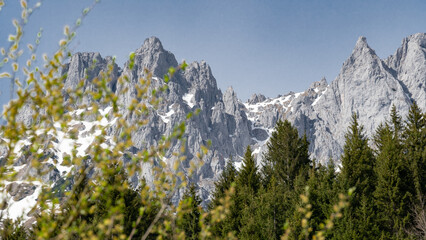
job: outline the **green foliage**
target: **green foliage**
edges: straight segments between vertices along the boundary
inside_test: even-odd
[[[289,121],[285,120],[284,122],[278,121],[274,131],[267,145],[268,150],[264,157],[264,165],[262,169],[266,185],[270,180],[273,175],[277,182],[281,182],[293,188],[296,177],[300,174],[307,178],[307,170],[311,164],[308,151],[309,144],[305,135],[300,139],[297,129],[291,125]]]
[[[275,178],[273,176],[267,188],[262,186],[254,200],[249,206],[243,209],[242,224],[240,238],[252,237],[252,239],[264,239],[273,238],[278,239],[284,232],[283,226],[287,219],[288,209],[291,209],[288,196],[285,193],[283,186],[276,184]]]
[[[42,66],[35,66],[37,58],[37,47],[40,41],[42,30],[38,33],[34,44],[27,44],[29,56],[26,66],[18,66],[18,60],[25,50],[20,48],[24,26],[32,12],[40,6],[40,1],[32,8],[23,3],[21,19],[12,21],[17,31],[10,36],[11,43],[9,47],[1,49],[0,78],[9,78],[12,84],[11,96],[18,96],[5,107],[3,116],[6,121],[5,125],[0,126],[2,151],[5,150],[6,154],[0,167],[0,187],[5,190],[6,184],[17,180],[12,166],[18,161],[22,140],[26,139],[30,142],[24,156],[29,168],[36,173],[28,176],[23,182],[36,184],[41,191],[32,212],[36,222],[31,231],[22,225],[10,224],[0,232],[5,234],[4,240],[14,235],[22,239],[24,233],[32,234],[27,238],[42,239],[142,239],[168,237],[179,219],[181,209],[171,204],[170,199],[179,189],[186,185],[187,177],[179,170],[184,148],[171,154],[176,157],[175,166],[169,166],[158,160],[164,157],[172,142],[181,141],[185,132],[185,123],[178,124],[168,136],[164,136],[158,144],[135,153],[128,151],[134,144],[132,140],[132,132],[148,124],[148,115],[164,100],[160,97],[167,88],[166,83],[156,88],[150,85],[152,76],[147,69],[142,69],[145,75],[133,84],[135,95],[128,105],[124,105],[118,101],[118,96],[127,94],[129,90],[126,86],[113,93],[110,88],[114,67],[113,62],[97,76],[90,76],[96,61],[86,69],[86,75],[75,89],[64,89],[65,76],[62,72],[66,62],[72,55],[68,48],[82,22],[98,1],[94,1],[92,5],[82,11],[74,26],[64,26],[64,38],[60,40],[57,49],[52,56],[44,55]],[[104,118],[109,122],[114,122],[114,134],[108,137],[111,127],[95,123],[88,133],[97,135],[82,157],[78,152],[79,144],[73,144],[71,153],[62,158],[49,159],[48,150],[58,142],[57,136],[61,135],[69,141],[75,141],[77,137],[77,126],[72,122],[90,119],[99,121]],[[48,159],[70,170],[53,187],[51,182],[42,182],[40,176],[45,176]],[[137,176],[142,171],[142,167],[147,168],[156,181],[149,183],[142,182],[132,187],[128,180]],[[188,66],[185,62],[175,68],[170,68],[166,77],[170,79]],[[117,84],[124,86],[129,82],[129,76],[122,73]],[[21,71],[26,78],[25,84],[16,77],[17,71]],[[114,107],[105,115],[99,113],[106,106]],[[135,54],[130,54],[128,63],[130,68],[135,59]],[[22,121],[22,112],[31,115],[27,121]],[[84,88],[84,80],[90,80],[90,88]],[[190,172],[197,167],[197,163],[191,163]],[[1,71],[7,65],[13,72]],[[83,96],[88,98],[88,104],[82,104]],[[132,116],[134,121],[126,121],[126,115]],[[212,217],[213,222],[219,221],[217,217]],[[9,196],[1,201],[11,201]],[[7,219],[2,219],[2,223],[8,223]]]
[[[403,127],[400,116],[397,113],[394,106],[391,113],[391,121],[379,127],[375,137],[375,144],[377,148],[377,162],[375,171],[377,176],[377,185],[374,193],[375,203],[378,211],[376,220],[378,223],[384,237],[389,238],[392,236],[405,236],[404,229],[407,229],[410,218],[410,209],[412,205],[412,199],[415,192],[413,184],[413,174],[410,170],[410,164],[404,158],[402,137]]]
[[[345,137],[346,139],[344,147],[344,152],[342,158],[342,167],[340,177],[341,190],[348,189],[354,187],[355,191],[349,202],[350,206],[344,211],[344,215],[338,226],[337,233],[342,235],[344,239],[352,239],[356,237],[371,237],[376,235],[368,230],[376,229],[375,223],[371,223],[370,219],[374,218],[372,209],[373,193],[375,189],[376,179],[374,170],[375,164],[375,160],[372,149],[368,146],[368,139],[364,136],[363,127],[359,125],[357,115],[353,114],[351,124]],[[372,228],[371,224],[375,225]],[[368,228],[365,227],[367,224]]]
[[[251,194],[255,194],[259,188],[260,184],[260,179],[257,166],[256,167],[256,163],[252,154],[251,148],[252,147],[248,146],[247,147],[244,157],[241,170],[239,172],[237,179],[238,186],[245,187],[250,193]]]
[[[231,156],[220,176],[219,177],[217,182],[215,182],[215,189],[212,195],[212,199],[208,207],[209,211],[216,208],[223,206],[224,200],[229,194],[230,189],[235,189],[235,182],[237,178],[238,173],[235,167]],[[231,195],[232,203],[227,209],[226,218],[222,221],[214,224],[211,229],[213,236],[219,237],[222,236],[226,236],[230,233],[234,233],[238,232],[239,226],[239,216],[238,201],[236,201],[235,195]]]
[[[334,166],[331,161],[327,166],[319,165],[319,167],[311,170],[309,176],[308,184],[307,185],[309,188],[309,202],[311,205],[311,209],[312,215],[311,215],[309,224],[312,229],[309,234],[310,236],[317,231],[321,230],[321,224],[329,217],[333,210],[332,208],[333,204],[337,201],[336,196],[338,196],[337,184],[336,183],[337,174],[335,170]]]
[[[230,189],[232,184],[236,181],[237,175],[237,171],[235,167],[232,158],[232,156],[228,162],[227,162],[225,167],[218,179],[215,183],[215,189],[213,193],[212,194],[212,199],[209,205],[209,209],[216,207],[221,205],[220,200],[224,198],[226,196],[226,192]]]
[[[184,232],[187,239],[199,239],[199,235],[201,231],[201,225],[200,221],[201,217],[201,200],[196,192],[196,188],[195,184],[190,184],[183,195],[181,204],[183,205],[182,207],[184,210],[183,216],[179,225]]]
[[[345,137],[346,139],[344,147],[344,152],[342,158],[342,166],[341,175],[342,183],[345,189],[352,187],[356,187],[355,193],[356,197],[351,202],[353,207],[357,207],[357,206],[362,195],[370,196],[374,190],[375,180],[374,168],[375,162],[372,149],[368,146],[368,141],[363,132],[363,127],[359,125],[357,116],[355,113],[352,117],[352,122]]]
[[[377,129],[374,139],[375,152],[371,149],[355,114],[346,136],[341,173],[336,172],[332,164],[326,166],[313,164],[309,158],[308,149],[309,145],[306,136],[300,137],[298,131],[287,121],[279,121],[267,145],[262,168],[258,169],[251,148],[247,147],[241,170],[236,170],[230,159],[217,182],[208,209],[204,210],[194,184],[188,186],[178,207],[170,203],[173,195],[185,187],[197,165],[192,161],[190,170],[182,173],[180,164],[185,161],[184,148],[172,154],[177,159],[171,167],[162,160],[172,143],[184,140],[185,122],[178,124],[168,136],[163,136],[158,144],[134,153],[129,150],[133,145],[132,132],[149,124],[149,113],[163,102],[162,94],[167,88],[167,82],[188,65],[184,62],[176,68],[170,68],[163,78],[165,84],[154,89],[150,84],[152,75],[147,69],[135,85],[135,97],[125,106],[118,101],[118,95],[127,94],[127,86],[115,93],[109,88],[113,65],[93,78],[89,89],[85,89],[83,80],[73,91],[65,89],[62,68],[71,55],[68,48],[82,22],[98,1],[84,10],[73,26],[64,26],[64,38],[59,41],[57,51],[50,57],[45,54],[43,66],[36,66],[37,50],[42,34],[40,29],[34,44],[27,44],[29,58],[24,67],[18,64],[24,50],[22,41],[23,29],[33,11],[40,7],[40,1],[31,8],[26,1],[21,1],[21,17],[13,22],[16,31],[9,36],[10,46],[0,49],[0,78],[8,78],[13,84],[12,93],[16,92],[17,98],[10,102],[3,115],[7,123],[0,126],[1,138],[0,145],[7,153],[0,165],[0,186],[5,192],[9,183],[17,180],[12,166],[18,161],[23,138],[30,142],[23,155],[36,176],[46,175],[47,149],[51,148],[58,134],[63,134],[70,141],[78,137],[72,120],[81,121],[87,118],[99,120],[115,121],[116,134],[107,139],[108,126],[94,125],[91,132],[99,132],[83,157],[79,155],[76,145],[71,154],[63,157],[61,166],[72,169],[53,187],[50,182],[42,182],[39,177],[28,176],[23,182],[40,184],[41,192],[31,212],[36,223],[29,228],[30,223],[1,218],[0,239],[236,239],[378,239],[425,238],[426,148],[426,116],[414,102],[404,123],[393,106],[390,120]],[[134,179],[147,165],[155,181],[134,183]],[[123,86],[131,81],[129,75],[123,74],[117,81]],[[32,113],[32,117],[25,123],[20,116],[21,111]],[[130,53],[128,65],[131,70],[135,65],[135,53]],[[99,110],[108,105],[114,108],[104,116],[100,115]],[[129,123],[120,109],[137,120]],[[16,77],[20,70],[26,78],[24,83]],[[202,146],[200,157],[208,152],[208,146]],[[89,98],[88,104],[81,104],[83,95]],[[87,80],[94,68],[90,67],[86,71]],[[78,116],[72,114],[77,109],[82,110]],[[116,143],[107,148],[101,147],[111,142]],[[0,0],[0,10],[4,3]]]
[[[0,239],[7,240],[16,240],[29,239],[31,235],[29,230],[23,226],[21,220],[13,221],[9,219],[2,220],[2,224],[0,234]]]
[[[426,127],[426,113],[422,113],[417,104],[414,102],[411,107],[408,114],[406,124],[405,130],[403,134],[404,144],[404,159],[406,163],[411,165],[410,167],[413,174],[416,191],[416,197],[417,201],[420,201],[422,197],[426,195]]]

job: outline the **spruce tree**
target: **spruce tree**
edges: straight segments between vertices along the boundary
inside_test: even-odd
[[[213,193],[212,194],[212,199],[209,205],[209,208],[212,209],[217,206],[221,206],[220,200],[226,196],[226,191],[230,189],[231,185],[236,181],[237,173],[237,171],[234,165],[232,158],[229,158],[231,159],[227,162],[225,167],[218,179],[214,184],[215,185],[215,189]]]
[[[321,165],[317,168],[310,170],[310,176],[308,181],[309,193],[309,202],[312,206],[311,211],[312,211],[312,215],[310,219],[310,225],[314,232],[320,229],[320,224],[324,222],[330,215],[332,211],[332,207],[335,202],[335,198],[338,194],[335,184],[337,175],[335,171],[335,166],[331,161],[327,166]]]
[[[199,234],[201,231],[200,221],[201,213],[201,200],[196,192],[196,188],[195,184],[190,184],[186,190],[183,196],[181,204],[183,204],[183,208],[187,211],[183,215],[180,223],[179,224],[181,228],[185,233],[186,239],[199,239]]]
[[[235,183],[237,176],[237,171],[234,165],[232,158],[231,157],[221,174],[218,180],[215,184],[215,189],[212,195],[212,199],[209,205],[209,211],[217,207],[222,205],[221,200],[226,197],[227,192]],[[225,238],[229,232],[233,232],[235,233],[239,231],[240,213],[238,207],[239,205],[236,197],[238,193],[234,187],[234,194],[231,195],[231,199],[232,203],[228,210],[229,212],[224,220],[215,224],[211,227],[211,231],[214,236],[220,238]]]
[[[238,176],[236,181],[237,185],[237,191],[234,200],[234,202],[238,211],[238,216],[236,220],[239,222],[238,229],[238,238],[247,238],[248,235],[252,236],[253,231],[252,227],[248,228],[250,221],[252,221],[254,217],[255,210],[253,209],[254,205],[253,204],[254,202],[260,187],[260,177],[258,171],[250,146],[247,146],[243,161],[241,168],[238,173]],[[245,235],[248,231],[252,234]],[[243,227],[246,230],[242,231]]]
[[[362,195],[368,196],[372,196],[375,187],[375,176],[374,169],[375,161],[372,150],[369,146],[367,137],[363,134],[363,127],[358,122],[358,118],[356,114],[353,114],[351,124],[345,137],[344,151],[341,162],[342,162],[341,176],[344,189],[347,190],[350,188],[355,187],[354,197],[352,198],[351,205],[354,208],[358,207],[360,203],[360,199]]]
[[[257,166],[253,156],[252,155],[252,151],[250,146],[248,145],[245,153],[241,169],[239,172],[237,179],[238,186],[242,187],[243,186],[244,186],[250,191],[254,194],[256,193],[260,186],[260,179]]]
[[[344,152],[341,159],[342,167],[340,177],[341,191],[346,193],[349,188],[355,187],[354,193],[350,200],[350,206],[345,209],[343,219],[340,220],[334,236],[337,239],[372,238],[377,234],[375,224],[372,222],[374,218],[372,209],[373,195],[375,188],[376,179],[374,171],[375,161],[372,150],[368,144],[368,140],[363,132],[363,127],[359,125],[357,115],[353,113],[351,124],[345,137]]]
[[[403,152],[402,137],[403,127],[401,119],[396,110],[394,105],[391,112],[391,117],[390,121],[379,127],[376,132],[375,143],[377,150],[377,160],[375,170],[377,178],[377,186],[374,194],[377,211],[376,221],[378,222],[383,237],[388,238],[397,236],[401,237],[405,235],[404,230],[409,222],[410,218],[410,210],[412,203],[412,197],[414,193],[412,174],[410,171],[410,165],[403,158]]]
[[[414,184],[416,189],[416,201],[420,201],[426,193],[426,113],[422,113],[418,105],[414,102],[411,107],[408,114],[406,124],[405,130],[403,136],[405,161],[406,161],[411,165],[411,169],[413,173],[414,180]]]
[[[262,170],[266,186],[273,175],[279,184],[283,183],[287,185],[291,188],[293,188],[296,177],[301,174],[307,179],[308,169],[311,163],[308,152],[309,144],[305,135],[300,139],[297,129],[291,125],[290,121],[286,120],[284,121],[278,121],[275,127],[275,129],[267,145],[267,152],[264,156],[264,165]]]
[[[239,236],[240,239],[280,239],[280,237],[284,232],[284,222],[290,218],[289,210],[294,208],[291,204],[289,197],[290,196],[286,190],[283,185],[277,184],[275,178],[272,176],[270,183],[265,187],[261,186],[255,199],[251,201],[249,206],[245,207],[242,211],[242,223]]]

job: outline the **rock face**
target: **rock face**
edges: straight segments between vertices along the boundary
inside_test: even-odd
[[[416,34],[406,38],[396,53],[385,60],[381,60],[369,46],[363,36],[359,38],[352,53],[344,63],[338,77],[329,84],[325,79],[313,83],[306,91],[297,93],[292,92],[275,98],[267,98],[260,94],[255,94],[245,103],[241,102],[231,87],[223,93],[218,89],[216,81],[207,62],[193,62],[183,71],[178,72],[168,83],[168,90],[160,95],[165,101],[156,109],[151,109],[148,118],[148,124],[136,130],[132,136],[134,145],[131,150],[134,153],[150,146],[156,145],[162,136],[170,134],[174,126],[185,120],[188,113],[200,109],[200,113],[189,120],[186,126],[186,142],[175,142],[165,156],[167,163],[171,165],[177,160],[171,154],[185,144],[187,160],[183,164],[184,171],[188,168],[190,161],[194,161],[202,146],[211,140],[211,147],[204,159],[204,164],[191,179],[199,185],[201,197],[207,201],[215,183],[227,160],[232,156],[238,168],[247,145],[251,145],[260,165],[262,160],[262,153],[277,121],[287,119],[295,125],[301,134],[306,134],[310,143],[310,156],[318,161],[325,162],[331,159],[339,164],[344,142],[344,136],[353,113],[358,114],[360,123],[365,126],[366,133],[370,136],[379,124],[385,120],[389,114],[393,104],[403,117],[407,112],[411,103],[415,100],[422,109],[426,111],[426,34]],[[103,58],[97,53],[76,53],[62,71],[68,75],[65,81],[66,88],[75,89],[80,81],[84,80],[84,89],[92,88],[92,80],[103,72],[111,71],[111,79],[109,88],[119,96],[119,104],[124,106],[137,96],[136,82],[149,71],[153,73],[151,90],[164,84],[163,76],[167,73],[169,67],[178,65],[174,55],[164,49],[159,39],[152,37],[145,41],[141,47],[135,51],[134,66],[131,70],[128,61],[121,70],[115,63],[111,69],[107,69],[113,58]],[[51,182],[60,181],[68,170],[63,168],[58,170],[51,164],[45,167],[44,181]],[[32,174],[32,170],[25,166],[28,161],[21,159],[18,165],[21,170]],[[126,113],[123,107],[122,111],[129,123],[136,122],[137,118]],[[50,157],[60,161],[62,157],[61,153],[55,149]],[[149,181],[153,180],[149,169],[137,176],[143,176]],[[116,80],[123,74],[127,74],[129,80],[120,83]],[[119,134],[112,124],[109,134]],[[181,193],[178,192],[172,201],[178,202]],[[90,103],[91,98],[83,98],[83,103]],[[127,93],[121,94],[122,89],[130,89]],[[56,146],[62,144],[58,139]]]
[[[406,89],[407,94],[416,101],[419,106],[424,112],[426,109],[426,33],[418,33],[408,37],[403,40],[402,45],[396,52],[396,53],[385,60],[388,66],[393,70],[396,77]]]
[[[83,91],[94,90],[94,86],[92,83],[93,79],[99,77],[102,72],[106,73],[110,73],[111,80],[108,85],[115,92],[118,77],[120,74],[120,68],[114,63],[113,65],[113,59],[110,57],[102,58],[99,53],[75,53],[71,58],[70,63],[66,64],[65,65],[62,70],[62,74],[67,76],[66,80],[64,83],[64,96],[66,101],[68,99],[68,95],[67,90],[75,90],[81,81],[83,81]],[[82,100],[79,104],[88,104],[93,100],[88,96],[84,96]],[[107,69],[110,64],[112,65],[112,69]]]
[[[24,183],[20,184],[16,183],[11,183],[6,187],[8,191],[8,193],[12,196],[14,201],[19,201],[23,199],[28,196],[32,195],[35,192],[36,186],[35,186],[31,184]]]
[[[368,45],[364,37],[360,37],[350,57],[345,62],[338,77],[330,84],[317,102],[313,107],[310,119],[314,120],[314,126],[315,130],[310,140],[314,144],[313,155],[320,159],[325,159],[331,157],[337,161],[341,153],[345,133],[353,113],[358,114],[360,123],[364,125],[367,135],[371,135],[380,123],[384,121],[389,114],[392,105],[395,105],[400,114],[405,115],[408,111],[411,101],[401,82],[394,76],[393,72],[375,53]],[[319,147],[320,145],[331,146],[329,149],[323,147]]]

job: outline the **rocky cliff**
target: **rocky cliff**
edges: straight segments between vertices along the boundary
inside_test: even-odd
[[[252,145],[260,165],[262,160],[262,153],[277,121],[284,119],[290,120],[298,129],[300,134],[306,134],[310,143],[311,158],[321,162],[332,160],[339,164],[344,142],[344,138],[352,113],[358,113],[360,123],[365,126],[366,133],[370,136],[379,124],[385,120],[389,114],[391,108],[394,104],[401,115],[405,115],[411,103],[415,100],[422,109],[426,111],[426,34],[415,34],[404,39],[401,46],[395,54],[384,60],[380,59],[368,44],[365,37],[359,37],[352,53],[344,63],[337,78],[328,84],[325,79],[312,83],[306,91],[297,93],[292,92],[273,98],[268,98],[260,94],[255,94],[246,102],[242,102],[231,87],[223,93],[218,87],[212,71],[206,62],[193,62],[183,71],[178,72],[168,83],[168,89],[161,96],[164,100],[157,109],[153,109],[148,117],[148,124],[136,130],[132,136],[133,143],[132,152],[136,152],[158,143],[162,136],[170,134],[174,126],[185,120],[188,113],[200,109],[200,113],[187,121],[186,142],[174,142],[165,158],[171,166],[176,159],[172,154],[184,144],[186,160],[183,164],[183,170],[187,169],[201,147],[211,140],[211,145],[202,165],[191,179],[198,184],[202,198],[207,201],[216,181],[229,157],[233,157],[238,168],[247,145]],[[145,41],[141,47],[135,51],[134,66],[129,69],[129,61],[121,68],[114,64],[111,73],[110,90],[118,94],[124,89],[130,89],[124,94],[118,95],[120,105],[124,106],[137,96],[135,85],[140,77],[146,76],[145,68],[153,73],[151,90],[165,84],[163,77],[170,67],[179,65],[173,54],[164,49],[159,39],[152,37]],[[66,88],[71,90],[75,89],[81,79],[85,79],[83,89],[90,89],[92,80],[104,72],[108,71],[107,67],[111,62],[112,58],[102,58],[99,53],[76,53],[63,68],[63,73],[67,76],[64,83]],[[43,179],[47,182],[59,182],[71,169],[60,166],[64,148],[60,145],[67,139],[57,138],[55,148],[45,154],[60,161],[46,165],[50,170]],[[15,202],[27,199],[34,201],[34,194],[40,190],[40,184],[18,186],[16,184],[11,187]],[[80,130],[81,155],[94,140],[85,130],[94,124],[107,124],[111,126],[109,134],[118,134],[118,130],[114,128],[114,121],[95,123],[88,120]],[[31,172],[23,153],[20,161],[16,162],[15,167],[22,179]],[[121,109],[128,123],[137,122],[137,116],[126,114],[127,109]],[[143,176],[149,181],[153,180],[148,169],[137,176]],[[128,81],[122,82],[116,80],[123,74],[128,75]],[[93,100],[89,97],[84,97],[82,103],[89,103]],[[177,202],[181,195],[179,191],[172,201]],[[107,112],[110,106],[103,106],[102,111]],[[26,146],[25,141],[21,143],[23,150]],[[12,212],[13,203],[8,208]],[[67,99],[67,90],[63,96]]]

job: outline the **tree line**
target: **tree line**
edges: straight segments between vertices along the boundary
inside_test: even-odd
[[[236,169],[232,160],[228,161],[218,180],[207,208],[202,208],[195,183],[188,185],[181,201],[176,208],[170,208],[170,199],[159,201],[161,197],[148,187],[144,180],[139,188],[107,189],[102,196],[91,198],[90,180],[83,169],[79,172],[71,197],[61,211],[49,213],[47,219],[56,225],[45,228],[44,214],[40,214],[35,225],[28,229],[18,222],[4,220],[1,232],[1,239],[38,239],[47,228],[50,232],[47,236],[61,236],[64,224],[68,224],[66,229],[73,239],[81,239],[78,225],[85,224],[88,230],[96,232],[106,215],[120,212],[123,216],[116,224],[125,239],[147,239],[167,238],[174,239],[424,239],[426,233],[425,218],[426,164],[426,115],[414,102],[404,122],[394,106],[388,120],[380,125],[371,139],[367,138],[355,113],[345,136],[344,150],[338,167],[330,160],[325,166],[310,159],[308,151],[309,144],[305,135],[300,137],[296,128],[288,121],[279,121],[267,145],[262,164],[256,164],[250,145],[248,146],[240,169]],[[123,167],[111,166],[108,181],[111,187],[125,185],[128,177]],[[103,235],[98,237],[112,239],[120,236]],[[77,209],[73,204],[86,204]],[[103,234],[109,231],[98,231]]]
[[[229,189],[234,187],[235,191],[231,198],[233,203],[225,220],[213,227],[213,234],[219,238],[225,238],[230,232],[240,239],[277,239],[286,234],[286,229],[291,229],[288,239],[307,239],[323,237],[327,239],[424,239],[426,235],[425,202],[426,180],[426,117],[414,102],[404,122],[394,106],[387,121],[380,124],[371,140],[367,138],[355,114],[345,136],[344,150],[340,160],[341,166],[335,166],[331,160],[327,165],[319,164],[309,158],[308,151],[309,144],[305,135],[300,138],[296,128],[287,121],[278,122],[268,144],[261,166],[256,165],[250,146],[246,150],[241,169],[237,170],[230,160],[219,179],[210,205],[210,209],[221,205],[221,200]],[[338,193],[346,193],[351,190],[346,205]]]

